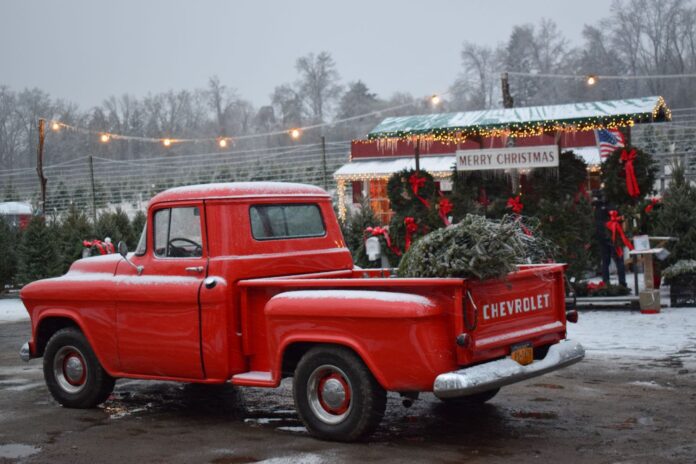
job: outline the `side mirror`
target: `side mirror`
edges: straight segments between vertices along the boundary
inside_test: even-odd
[[[128,249],[127,245],[124,241],[120,241],[117,246],[117,250],[119,254],[123,257],[126,262],[136,270],[138,276],[142,275],[144,268],[142,265],[136,265],[127,257]]]

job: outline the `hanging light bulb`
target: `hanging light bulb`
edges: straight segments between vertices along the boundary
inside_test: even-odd
[[[301,135],[301,130],[297,128],[296,128],[289,130],[289,133],[292,139],[295,140],[299,139]]]
[[[60,126],[61,127],[59,123],[55,121],[53,121],[51,125],[51,129],[56,132],[60,130]]]
[[[225,148],[228,146],[228,142],[226,138],[220,138],[218,142],[219,147],[221,148]]]
[[[441,103],[441,99],[439,95],[435,94],[434,93],[431,97],[431,102],[432,106],[437,106]]]
[[[598,81],[598,77],[595,75],[588,75],[586,78],[586,83],[588,86],[592,86],[596,84]]]
[[[170,147],[172,143],[172,140],[168,138],[165,139],[164,138],[162,142],[165,147]]]
[[[104,143],[108,143],[109,142],[111,137],[110,136],[108,133],[102,133],[100,136],[100,142]]]

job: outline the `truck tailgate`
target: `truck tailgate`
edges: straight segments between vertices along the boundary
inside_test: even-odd
[[[466,281],[462,299],[463,324],[465,331],[470,337],[465,345],[458,350],[458,362],[463,365],[497,358],[509,355],[513,349],[525,349],[545,346],[558,342],[565,337],[565,305],[563,264],[551,264],[550,265],[524,266],[517,272],[510,274],[503,280],[475,281]]]

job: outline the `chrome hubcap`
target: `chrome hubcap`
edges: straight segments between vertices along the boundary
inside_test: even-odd
[[[74,394],[79,392],[85,387],[88,370],[82,352],[74,346],[64,346],[59,349],[54,358],[53,363],[53,368],[54,376],[59,386],[68,393]]]
[[[310,408],[316,417],[326,424],[335,425],[340,423],[346,419],[352,410],[352,386],[348,377],[342,370],[335,366],[331,365],[323,365],[316,368],[309,377],[307,387],[307,395]]]

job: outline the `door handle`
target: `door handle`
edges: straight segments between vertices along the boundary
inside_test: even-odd
[[[187,267],[186,266],[185,271],[190,272],[200,273],[204,271],[202,270],[205,269],[201,266],[196,266],[192,267]]]

